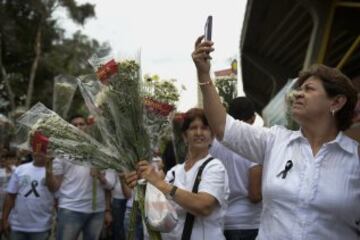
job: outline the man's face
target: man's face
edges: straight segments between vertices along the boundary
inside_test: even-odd
[[[85,131],[87,125],[85,119],[81,117],[76,117],[78,118],[75,118],[71,120],[71,124],[73,125],[79,129],[83,131]]]

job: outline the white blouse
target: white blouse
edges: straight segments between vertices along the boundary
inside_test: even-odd
[[[291,131],[277,125],[271,128],[261,128],[252,126],[227,116],[224,137],[222,143],[234,151],[249,159],[257,160],[263,167],[262,185],[263,205],[258,240],[267,240],[298,239],[307,240],[311,239],[318,240],[341,239],[351,240],[360,239],[360,162],[358,152],[358,143],[340,132],[336,139],[323,145],[317,154],[313,156],[310,144],[300,131]],[[292,167],[283,174],[286,164],[291,162]]]
[[[194,223],[191,236],[191,240],[225,240],[223,233],[223,221],[227,208],[227,202],[229,194],[228,176],[226,170],[221,161],[217,159],[214,159],[207,164],[202,173],[198,191],[207,193],[216,198],[219,204],[212,212],[209,216],[203,217],[195,217]],[[168,171],[165,180],[173,184],[182,189],[192,191],[192,190],[196,176],[200,167],[210,156],[209,155],[194,164],[192,168],[187,171],[186,172],[184,163],[176,165],[172,169]],[[177,240],[181,239],[182,233],[184,226],[186,215],[186,211],[179,205],[175,202],[171,201],[178,214],[179,221],[174,229],[169,233],[162,233],[162,239],[167,240]]]

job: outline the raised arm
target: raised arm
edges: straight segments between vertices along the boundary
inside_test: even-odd
[[[204,37],[202,36],[196,40],[195,49],[192,54],[192,57],[196,67],[197,71],[198,81],[202,94],[203,98],[204,110],[209,124],[217,139],[222,140],[224,135],[226,116],[226,111],[222,104],[219,96],[214,85],[213,84],[210,77],[210,53],[214,50],[212,42],[206,41],[202,41]]]

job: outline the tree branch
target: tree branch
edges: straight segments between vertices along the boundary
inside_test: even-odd
[[[30,77],[29,81],[27,94],[25,106],[27,110],[30,106],[32,101],[33,90],[34,86],[34,82],[36,75],[37,69],[41,54],[41,44],[42,36],[41,27],[42,21],[40,21],[36,35],[35,43],[34,45],[35,57],[31,68]]]
[[[6,90],[7,90],[10,103],[10,106],[12,111],[15,110],[16,106],[15,102],[15,98],[14,94],[12,90],[12,88],[9,81],[8,75],[5,68],[3,64],[2,57],[2,36],[0,32],[0,61],[1,75],[3,80],[5,84]]]

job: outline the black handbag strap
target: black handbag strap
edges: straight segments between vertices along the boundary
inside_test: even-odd
[[[192,214],[188,212],[186,215],[185,224],[184,222],[184,227],[181,240],[190,240],[192,232],[193,224],[194,224],[195,216]],[[201,180],[202,173],[204,169],[209,162],[214,159],[213,157],[209,157],[200,167],[198,171],[197,175],[195,179],[192,191],[193,193],[197,193],[198,192],[198,188]]]

